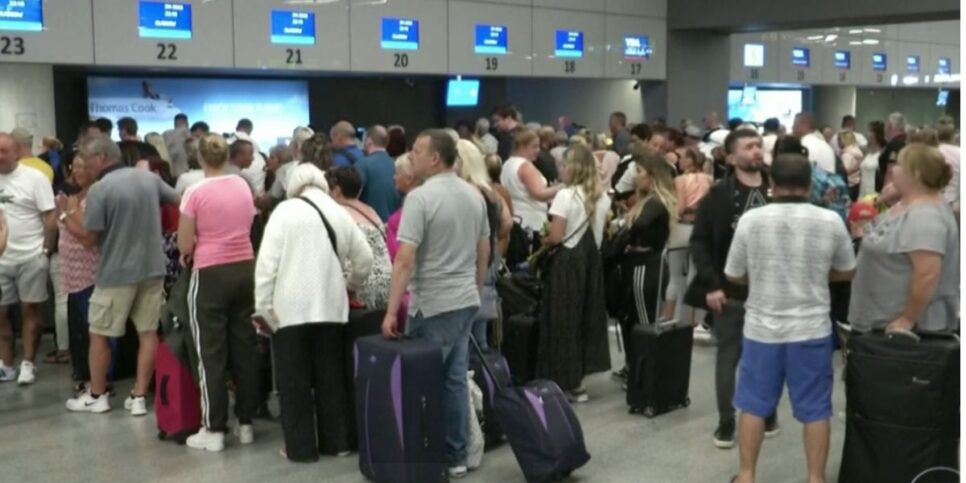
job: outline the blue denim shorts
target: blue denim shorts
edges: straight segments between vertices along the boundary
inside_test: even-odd
[[[806,341],[793,343],[763,343],[744,338],[733,405],[740,411],[764,418],[774,414],[782,394],[783,386],[787,383],[794,418],[805,424],[829,419],[832,415],[831,398],[834,380],[832,363],[833,345],[831,337]]]

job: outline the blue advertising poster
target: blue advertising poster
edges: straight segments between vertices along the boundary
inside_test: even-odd
[[[850,69],[850,51],[844,50],[840,50],[834,52],[834,64],[836,68],[846,70]]]
[[[191,4],[159,2],[140,0],[139,7],[139,37],[146,38],[187,40],[192,39],[192,27]]]
[[[0,0],[0,31],[16,31],[39,32],[43,30],[42,0]]]
[[[115,122],[122,117],[132,117],[139,123],[139,134],[144,135],[153,131],[160,133],[173,128],[173,117],[179,113],[186,113],[190,123],[201,121],[208,123],[213,133],[233,133],[239,119],[248,118],[254,122],[253,137],[260,149],[266,152],[282,138],[290,137],[295,127],[309,125],[308,87],[306,81],[268,80],[207,79],[132,77],[88,77],[89,115],[91,119],[103,117]]]
[[[474,51],[476,54],[493,55],[505,55],[508,51],[508,36],[507,27],[503,25],[495,25],[477,24],[475,27],[475,38]]]
[[[556,57],[565,58],[582,58],[584,49],[583,31],[559,30],[556,31],[555,53]]]
[[[876,71],[883,71],[887,70],[887,55],[884,53],[873,53],[872,58],[873,69]]]
[[[629,35],[624,37],[624,59],[633,61],[644,60],[649,58],[652,52],[648,36],[640,35]]]
[[[807,68],[810,64],[810,52],[808,48],[792,48],[792,64],[798,67],[803,67]]]
[[[920,71],[920,57],[916,55],[908,56],[907,59],[906,69],[908,73],[913,74],[918,74]]]
[[[940,74],[947,75],[951,74],[951,67],[950,58],[946,57],[940,57],[938,60],[938,69],[937,73]]]
[[[271,43],[276,44],[314,45],[316,40],[315,27],[315,12],[304,12],[285,10],[271,10]]]
[[[419,50],[419,21],[415,19],[402,19],[382,17],[381,35],[381,48],[389,50]]]

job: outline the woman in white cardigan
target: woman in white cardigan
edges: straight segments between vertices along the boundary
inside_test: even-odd
[[[344,352],[343,329],[348,320],[349,302],[348,292],[359,289],[368,277],[373,261],[372,251],[364,235],[350,215],[327,194],[328,188],[324,173],[314,165],[303,163],[292,169],[287,180],[287,200],[277,206],[266,227],[256,266],[255,281],[256,322],[262,331],[273,331],[277,384],[280,395],[281,419],[285,442],[285,455],[292,461],[316,461],[320,454],[345,456],[349,454],[350,428],[348,424],[351,409],[343,381],[348,357]],[[351,261],[351,271],[347,280],[343,279],[342,262]],[[335,240],[334,248],[319,211],[331,226]]]

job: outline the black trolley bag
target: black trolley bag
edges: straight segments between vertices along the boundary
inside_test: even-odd
[[[693,341],[693,324],[674,320],[657,323],[664,297],[664,272],[669,254],[675,251],[688,250],[689,246],[663,250],[658,286],[658,299],[655,304],[654,323],[640,323],[633,328],[625,348],[630,353],[627,383],[626,400],[632,414],[642,414],[649,418],[690,405],[689,388]],[[640,320],[647,320],[641,313]]]
[[[495,387],[493,410],[496,418],[502,427],[528,483],[539,483],[555,481],[565,478],[589,461],[590,456],[587,452],[580,423],[564,394],[554,382],[546,380],[535,380],[520,386],[505,385]],[[504,378],[495,376],[495,370],[491,367],[476,341],[471,334],[470,341],[484,369],[492,380],[498,381]]]
[[[960,347],[958,337],[952,334],[899,332],[887,334],[876,331],[863,334],[853,334],[847,343],[846,392],[846,431],[839,477],[840,482],[917,483],[958,482]]]

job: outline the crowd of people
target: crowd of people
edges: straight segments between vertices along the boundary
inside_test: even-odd
[[[741,443],[739,483],[752,482],[762,438],[780,431],[775,411],[786,381],[795,419],[803,423],[810,481],[823,481],[828,450],[835,323],[850,324],[854,330],[959,330],[959,134],[951,117],[916,130],[897,112],[859,132],[853,116],[845,116],[840,131],[824,134],[812,113],[799,113],[790,129],[771,118],[760,126],[736,118],[723,127],[716,113],[670,128],[662,121],[630,125],[623,112],[610,115],[608,132],[593,133],[562,116],[554,127],[525,123],[517,109],[505,105],[479,121],[410,135],[400,126],[370,126],[360,144],[353,124],[340,120],[326,134],[304,127],[295,128],[290,142],[264,151],[252,141],[253,121],[242,119],[231,137],[211,133],[207,124],[177,115],[172,130],[139,137],[137,121],[126,117],[115,124],[121,141],[112,141],[114,125],[106,118],[86,123],[72,146],[44,137],[40,156],[33,155],[33,136],[21,128],[0,136],[0,380],[33,384],[49,281],[54,290],[56,349],[46,361],[71,364],[77,393],[65,404],[69,411],[99,413],[110,411],[112,353],[130,321],[138,335],[137,378],[123,405],[134,416],[145,416],[158,342],[159,315],[167,303],[186,303],[201,395],[203,427],[186,441],[190,448],[221,452],[229,429],[229,387],[233,391],[239,443],[254,441],[253,420],[264,401],[259,335],[271,335],[287,459],[310,462],[321,454],[348,455],[352,449],[351,400],[342,383],[349,359],[341,337],[352,306],[385,312],[381,334],[429,339],[443,346],[446,448],[452,478],[466,474],[468,345],[471,332],[485,349],[493,349],[490,326],[500,319],[496,281],[508,271],[537,270],[542,281],[535,376],[555,381],[575,404],[590,401],[583,378],[611,369],[608,318],[617,319],[625,342],[636,325],[686,319],[713,335],[717,346],[715,381],[719,422],[712,439],[722,449]],[[170,302],[165,296],[180,276],[190,277],[187,300]],[[528,247],[523,261],[507,254],[521,233]],[[23,345],[19,366],[14,359],[14,311]],[[628,376],[625,366],[612,373],[620,381]]]

